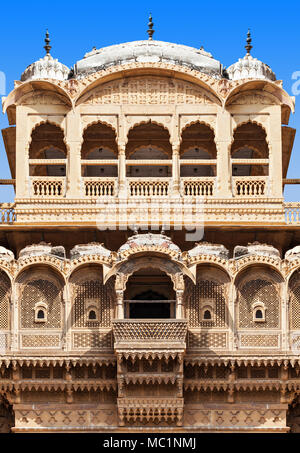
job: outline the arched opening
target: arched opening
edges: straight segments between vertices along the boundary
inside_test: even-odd
[[[170,134],[163,126],[148,122],[136,126],[131,129],[128,134],[128,140],[126,148],[126,175],[129,180],[130,196],[167,196],[169,192],[169,181],[172,174],[172,147],[170,143]]]
[[[82,177],[117,177],[118,173],[118,150],[115,131],[110,127],[101,123],[91,124],[84,132],[81,151],[82,167]]]
[[[182,140],[180,150],[180,175],[183,179],[184,191],[184,195],[213,195],[214,191],[214,179],[216,176],[216,162],[217,152],[214,131],[207,125],[199,123],[195,123],[187,127],[182,134]],[[199,178],[197,185],[195,187],[195,181]]]
[[[180,150],[180,165],[181,169],[180,173],[182,177],[207,177],[216,176],[216,160],[217,150],[216,148],[214,131],[207,125],[199,123],[195,123],[185,129],[182,134],[182,140]]]
[[[176,296],[171,278],[164,272],[158,269],[146,268],[145,269],[141,269],[129,277],[124,295],[125,318],[134,319],[175,319],[175,314]]]
[[[269,168],[268,162],[269,154],[266,132],[260,125],[250,122],[242,125],[237,128],[234,133],[234,140],[231,148],[232,166],[232,175],[236,177],[245,176],[268,176]],[[258,163],[257,160],[258,160],[264,159],[265,163]]]
[[[84,132],[81,153],[81,173],[84,183],[84,192],[85,196],[92,196],[115,195],[115,181],[118,175],[118,149],[115,131],[110,127],[101,123],[91,124]]]
[[[29,176],[43,176],[66,177],[66,161],[67,151],[64,139],[64,131],[58,126],[47,122],[36,127],[32,132],[31,137],[31,141],[29,149]]]

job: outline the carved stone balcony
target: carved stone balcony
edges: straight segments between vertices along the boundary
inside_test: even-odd
[[[187,320],[135,320],[127,319],[125,320],[117,320],[113,322],[113,330],[115,342],[115,349],[118,351],[129,351],[133,349],[145,350],[174,350],[183,352],[186,348]]]
[[[176,422],[177,426],[182,426],[182,420],[184,402],[182,398],[165,398],[161,397],[157,398],[153,397],[145,398],[134,398],[118,398],[117,402],[118,404],[118,413],[120,422],[120,426],[124,426],[126,422],[136,421],[139,420],[145,423],[158,421],[168,423]]]

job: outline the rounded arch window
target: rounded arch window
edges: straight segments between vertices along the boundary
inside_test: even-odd
[[[254,322],[265,322],[266,320],[265,316],[266,312],[264,305],[256,304],[254,304],[253,309],[253,318]]]
[[[37,317],[39,319],[44,319],[45,317],[45,313],[43,309],[39,309],[41,310],[38,310]]]
[[[38,302],[35,306],[34,308],[35,316],[35,322],[40,323],[44,323],[47,321],[47,317],[48,307],[46,303],[42,302]]]

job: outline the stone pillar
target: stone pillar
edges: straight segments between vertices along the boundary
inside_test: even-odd
[[[229,112],[220,109],[217,114],[216,137],[215,136],[217,151],[217,169],[216,188],[215,193],[216,197],[221,198],[228,198],[232,196],[232,190],[231,185],[232,175],[231,162],[230,149],[232,142],[232,127],[231,116]]]
[[[267,138],[269,145],[269,179],[270,183],[268,196],[275,198],[281,198],[283,195],[283,191],[282,182],[283,178],[282,173],[282,131],[281,110],[281,106],[272,106],[270,118],[269,123],[269,130]]]
[[[120,320],[123,319],[124,319],[124,304],[123,295],[123,291],[116,291],[117,297],[116,315],[116,319]]]
[[[29,144],[30,136],[27,130],[24,131],[24,125],[28,125],[27,115],[22,106],[17,106],[16,109],[16,198],[26,198],[30,196],[31,189],[30,185],[29,170]]]
[[[81,173],[81,155],[82,137],[82,133],[81,120],[79,111],[72,110],[67,114],[66,121],[66,132],[67,130],[66,138],[68,154],[67,170],[66,181],[66,196],[69,198],[78,199],[83,196],[83,187],[81,187],[82,182]]]
[[[65,318],[64,321],[64,329],[65,329],[63,333],[64,337],[64,341],[63,348],[67,351],[72,349],[72,339],[71,334],[72,324],[72,320],[70,291],[69,284],[66,284],[63,292],[64,306],[64,314]]]
[[[122,143],[118,145],[119,152],[118,157],[118,180],[119,190],[118,192],[119,198],[127,198],[127,191],[126,170],[126,144]]]
[[[177,143],[172,146],[172,186],[171,193],[174,198],[180,197],[180,145],[181,144]]]
[[[183,306],[183,291],[181,290],[177,291],[176,292],[176,319],[184,319]]]
[[[11,351],[18,351],[19,349],[19,308],[18,304],[17,287],[15,281],[13,284],[12,282],[11,301],[11,334],[11,338],[10,345]]]

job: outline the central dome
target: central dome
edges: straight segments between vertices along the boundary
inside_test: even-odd
[[[163,62],[183,66],[187,66],[191,69],[208,74],[217,78],[222,78],[223,67],[220,62],[214,59],[211,54],[202,49],[198,49],[188,46],[153,40],[144,40],[142,41],[136,41],[105,47],[99,50],[95,48],[84,56],[84,58],[76,63],[74,69],[74,77],[80,78],[92,73],[114,66],[135,62],[142,63],[156,63]]]

